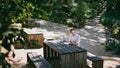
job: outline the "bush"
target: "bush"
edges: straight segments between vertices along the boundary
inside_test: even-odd
[[[112,33],[113,37],[120,40],[120,23],[117,23],[113,25],[112,29]]]
[[[106,44],[105,48],[106,46],[106,51],[113,51],[113,53],[118,54],[120,55],[120,44],[118,40],[114,39],[110,39],[106,41]]]
[[[101,17],[101,21],[104,26],[111,27],[114,25],[116,21],[114,17],[113,17],[108,13],[104,13]]]

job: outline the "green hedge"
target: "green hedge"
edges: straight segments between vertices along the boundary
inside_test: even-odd
[[[106,51],[112,51],[113,53],[118,54],[120,55],[120,44],[118,40],[114,39],[109,39],[108,41],[107,39],[105,46],[106,44],[105,48],[106,46]]]

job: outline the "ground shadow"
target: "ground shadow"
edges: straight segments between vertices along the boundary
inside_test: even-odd
[[[119,65],[115,68],[120,68],[120,65]]]

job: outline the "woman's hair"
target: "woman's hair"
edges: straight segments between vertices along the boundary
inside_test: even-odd
[[[73,30],[75,31],[74,27],[73,29],[72,27],[70,30],[70,34]]]

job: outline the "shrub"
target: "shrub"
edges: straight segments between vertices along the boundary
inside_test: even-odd
[[[113,37],[119,39],[120,41],[120,23],[117,23],[113,25],[112,29],[112,33]]]
[[[116,21],[114,17],[113,17],[108,13],[104,13],[101,17],[101,21],[104,26],[111,27],[114,25]]]
[[[120,44],[118,40],[112,38],[112,39],[107,40],[106,42],[106,46],[104,47],[106,47],[106,51],[113,51],[113,53],[120,54]]]

